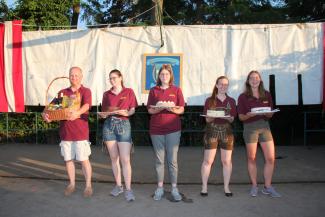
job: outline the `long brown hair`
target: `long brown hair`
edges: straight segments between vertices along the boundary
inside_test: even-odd
[[[215,108],[216,106],[216,97],[218,93],[218,90],[217,85],[219,81],[219,80],[224,79],[226,79],[228,82],[229,84],[229,79],[225,76],[222,76],[218,77],[215,84],[213,89],[212,94],[208,101],[208,107],[211,108]]]
[[[169,71],[170,75],[170,78],[169,85],[172,85],[174,82],[174,76],[172,68],[173,67],[169,64],[163,64],[160,69],[158,73],[156,84],[157,86],[161,86],[162,84],[162,83],[159,77],[162,71],[165,70]]]
[[[248,75],[245,83],[245,87],[244,94],[245,94],[249,97],[253,97],[253,94],[252,89],[249,83],[250,76],[254,73],[258,75],[260,79],[260,83],[258,89],[259,94],[259,98],[262,100],[265,100],[266,98],[265,90],[263,81],[262,80],[261,76],[259,72],[255,70],[251,70],[253,71],[250,71]]]
[[[121,84],[122,87],[124,87],[123,78],[123,76],[121,72],[117,69],[114,69],[110,71],[109,76],[114,73],[115,74],[119,77],[122,77]]]

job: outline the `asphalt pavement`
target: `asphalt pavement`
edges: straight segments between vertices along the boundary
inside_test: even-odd
[[[274,187],[282,194],[282,198],[272,198],[261,193],[254,199],[248,195],[250,186],[246,166],[245,147],[236,147],[233,156],[233,171],[230,188],[235,195],[231,198],[225,197],[223,192],[222,179],[222,171],[220,163],[220,155],[217,155],[215,163],[212,170],[209,187],[209,197],[200,197],[200,166],[202,162],[203,150],[199,147],[181,147],[179,153],[179,190],[186,198],[180,202],[173,202],[169,196],[170,185],[165,183],[165,197],[160,201],[154,201],[151,196],[156,188],[153,153],[151,147],[136,147],[132,156],[133,178],[133,189],[136,197],[135,201],[130,203],[126,202],[123,194],[116,198],[108,195],[114,184],[109,159],[105,154],[101,152],[101,147],[93,146],[91,160],[94,172],[93,179],[94,195],[90,198],[83,198],[84,183],[82,174],[79,165],[77,172],[77,191],[69,197],[62,195],[67,182],[63,159],[59,155],[59,145],[13,144],[0,145],[0,217],[30,217],[101,216],[117,217],[121,216],[144,217],[166,217],[170,216],[181,217],[239,216],[244,217],[272,216],[295,217],[312,217],[323,216],[325,212],[325,146],[317,146],[309,148],[301,146],[280,146],[276,148],[276,167],[273,180]],[[262,152],[258,152],[259,186],[263,187],[263,178],[262,174],[263,164]],[[166,183],[168,183],[168,176],[166,171]]]

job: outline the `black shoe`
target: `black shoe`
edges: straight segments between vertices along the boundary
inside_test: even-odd
[[[204,197],[208,196],[208,192],[200,192],[200,194],[203,198]]]
[[[233,195],[233,193],[232,192],[226,193],[225,191],[225,196],[228,197],[232,197]]]

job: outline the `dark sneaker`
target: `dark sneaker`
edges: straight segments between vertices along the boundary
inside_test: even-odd
[[[121,194],[122,192],[123,194],[123,186],[118,186],[116,185],[112,190],[110,193],[110,195],[114,196],[115,197]]]
[[[277,198],[281,197],[281,193],[280,195],[272,186],[268,187],[264,187],[262,190],[262,193],[266,195],[270,195],[272,197]]]

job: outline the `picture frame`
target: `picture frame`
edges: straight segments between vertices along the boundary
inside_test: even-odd
[[[163,64],[169,64],[172,66],[174,77],[174,85],[179,87],[182,88],[182,86],[183,54],[181,53],[155,53],[151,54],[149,53],[145,53],[147,54],[143,54],[143,58],[142,81],[142,93],[149,93],[149,90],[156,85],[156,81],[159,70]]]

